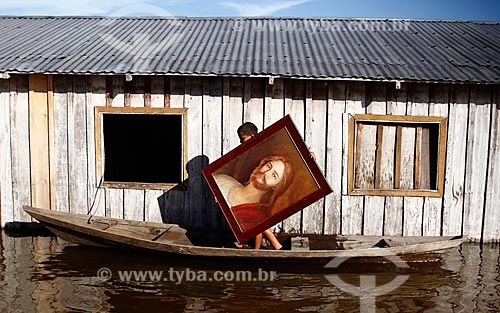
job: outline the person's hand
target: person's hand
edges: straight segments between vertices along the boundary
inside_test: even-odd
[[[308,147],[309,153],[309,157],[310,157],[314,160],[316,161],[316,156],[314,152],[312,151],[311,147]]]

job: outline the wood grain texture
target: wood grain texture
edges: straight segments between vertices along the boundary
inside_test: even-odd
[[[384,223],[384,235],[402,235],[403,229],[403,197],[386,197],[385,204],[385,210],[384,214],[385,218]],[[408,90],[406,82],[401,84],[401,89],[397,90],[389,84],[387,91],[387,115],[398,115],[402,116],[406,115],[406,104],[408,100]],[[395,187],[399,185],[399,178],[400,173],[396,164],[394,164],[395,172],[393,178],[387,173],[385,184],[389,184],[393,181]],[[393,129],[389,128],[388,129],[384,128],[384,132],[387,136],[387,143],[394,142],[393,136],[397,137],[398,132],[396,126]],[[396,158],[401,157],[401,155],[394,146]],[[390,168],[392,164],[387,164],[388,168]],[[385,151],[391,151],[390,147]]]
[[[385,197],[381,196],[365,196],[363,223],[363,235],[382,235],[384,227],[384,217]],[[382,153],[384,133],[383,132],[383,127],[372,126],[370,131],[365,134],[372,136],[373,146],[373,159],[368,159],[364,162],[367,170],[371,168],[376,172],[370,176],[374,181],[369,184],[376,188],[380,186],[380,174],[383,155]],[[374,83],[372,84],[367,84],[366,99],[367,106],[366,113],[382,115],[386,114],[387,108],[387,83]],[[383,173],[388,173],[385,169]]]
[[[69,206],[70,212],[77,213],[87,213],[90,208],[88,202],[87,178],[88,170],[87,165],[88,161],[87,146],[87,137],[86,126],[87,122],[86,93],[86,78],[83,76],[73,76],[73,90],[68,95],[69,100],[68,107],[68,153],[69,193]]]
[[[318,81],[316,82],[311,81],[307,86],[308,90],[306,95],[312,99],[306,106],[305,140],[306,144],[314,153],[316,157],[316,162],[323,173],[326,165],[326,154],[325,143],[327,124],[327,112],[328,86],[327,82]],[[323,233],[324,225],[324,213],[325,199],[320,199],[303,211],[303,231],[307,233]]]
[[[204,80],[203,91],[203,156],[207,158],[206,163],[211,163],[222,156],[222,142],[221,138],[222,128],[222,111],[223,107],[222,98],[223,91],[222,78],[212,78]],[[219,208],[213,199],[213,194],[202,176],[202,181],[203,197],[206,199],[205,212],[206,217],[204,223],[206,226],[215,228],[220,227],[220,223],[223,217]]]
[[[145,217],[145,191],[141,190],[125,189],[123,194],[124,206],[124,218],[128,220],[139,221],[144,221]]]
[[[124,218],[124,189],[105,189],[105,211],[107,217],[118,218]]]
[[[165,98],[167,97],[170,98],[170,90],[166,90],[170,86],[165,86],[165,78],[161,76],[151,76],[150,79],[150,107],[157,108],[167,107]],[[168,105],[170,100],[168,99]],[[169,81],[166,82],[169,83]]]
[[[267,80],[260,78],[253,78],[249,79],[245,79],[244,82],[243,109],[243,122],[252,122],[258,127],[259,131],[263,130],[264,126],[264,97],[265,89]]]
[[[120,218],[124,218],[124,189],[107,188],[105,191],[105,216],[109,217]],[[112,85],[112,89],[113,99],[111,103],[112,107],[125,107],[125,103],[124,90],[125,80],[123,76],[113,76]],[[103,130],[98,130],[101,132]]]
[[[49,173],[50,195],[50,209],[55,209],[56,195],[56,158],[55,133],[54,105],[54,88],[53,75],[47,75],[47,88],[48,116],[48,124],[49,146]]]
[[[103,189],[98,189],[101,179],[101,175],[96,170],[96,158],[94,157],[96,153],[95,131],[95,120],[94,111],[96,106],[104,106],[106,99],[106,78],[102,76],[91,76],[87,78],[86,113],[86,123],[87,153],[88,158],[87,165],[87,185],[88,195],[87,206],[89,211],[92,207],[92,213],[99,216],[105,216],[105,193]]]
[[[486,185],[486,191],[484,215],[484,228],[482,236],[485,242],[500,242],[500,213],[498,206],[500,202],[500,111],[500,88],[496,86],[493,90],[492,113],[489,150],[488,175]]]
[[[130,82],[131,87],[130,98],[130,107],[145,107],[146,105],[145,92],[145,77],[143,76],[133,76],[133,80]]]
[[[469,239],[495,241],[500,237],[497,208],[500,180],[498,166],[498,87],[434,84],[403,84],[401,89],[396,91],[391,83],[365,83],[329,82],[324,89],[319,81],[276,79],[271,86],[266,79],[228,78],[192,78],[177,77],[143,77],[143,86],[133,84],[128,91],[130,107],[137,101],[148,107],[189,107],[187,149],[190,153],[188,161],[198,156],[214,159],[239,145],[236,129],[247,117],[255,120],[261,130],[287,114],[291,115],[301,134],[316,154],[334,193],[325,197],[322,209],[312,208],[316,213],[309,216],[305,211],[296,214],[273,229],[278,230],[352,234],[357,233],[395,235],[405,234],[454,235],[464,233]],[[31,110],[29,75],[12,75],[0,88],[1,121],[0,162],[2,221],[23,220],[28,216],[18,207],[32,201],[31,178],[46,176],[48,192],[40,192],[56,210],[87,211],[99,181],[97,173],[92,173],[95,165],[92,107],[99,105],[125,106],[125,84],[123,76],[105,77],[58,75],[53,77],[53,101],[51,105],[50,76],[42,76],[45,83],[45,117],[41,127],[45,129],[45,153],[47,175],[33,172],[30,167],[45,162],[40,157],[31,165],[30,149],[35,129],[30,129],[30,117],[39,113]],[[445,172],[444,197],[401,197],[373,195],[347,196],[347,121],[350,114],[367,112],[371,114],[448,116],[447,155],[439,170]],[[379,184],[382,189],[394,186],[394,159],[396,130],[394,126],[383,125],[372,129],[363,125],[361,142],[369,153],[360,154],[359,163],[365,171],[374,171],[360,181],[361,185]],[[120,217],[130,213],[124,204],[129,195],[142,192],[142,218],[155,220],[167,217],[159,206],[158,199],[169,191],[108,189],[98,195],[96,211]],[[174,215],[194,225],[228,228],[214,203],[199,204],[199,200],[208,201],[211,193],[202,187],[200,194],[187,199],[187,192],[180,186],[168,195],[169,200],[176,198]],[[404,179],[418,176],[416,182],[422,187],[425,183],[425,127],[417,126],[409,137],[401,127],[401,139],[414,137],[416,155],[413,163],[416,167],[412,175],[400,171],[402,185],[414,183]],[[201,213],[191,211],[192,206],[201,206]],[[408,154],[401,144],[401,157]],[[31,90],[32,97],[39,91],[38,87]],[[405,168],[403,157],[400,163],[401,170]],[[362,158],[374,152],[374,158]]]
[[[306,101],[305,92],[305,84],[303,81],[295,80],[287,80],[285,83],[285,115],[290,115],[300,135],[304,138],[305,124],[304,126],[305,110],[305,99]],[[302,210],[283,220],[283,231],[288,232],[302,232]]]
[[[342,185],[342,176],[347,174],[347,170],[343,170],[343,155],[342,151],[343,139],[343,115],[345,111],[346,93],[346,82],[330,82],[328,88],[328,106],[326,136],[326,155],[325,176],[333,192],[325,197],[325,211],[324,232],[327,234],[339,234],[341,231]]]
[[[47,89],[47,76],[38,74],[29,76],[29,116],[30,160],[30,164],[32,205],[46,208],[50,207],[50,192],[49,153],[48,149],[49,145]]]
[[[461,235],[462,231],[465,179],[465,167],[468,119],[468,109],[469,103],[470,87],[466,85],[452,85],[451,89],[449,111],[447,149],[445,176],[443,222],[443,235]]]
[[[424,202],[423,231],[423,235],[434,236],[441,235],[442,207],[443,202],[442,197],[438,198],[434,197],[432,198],[426,198]],[[449,94],[450,85],[431,85],[430,88],[429,111],[429,116],[435,116],[446,117],[448,116]]]
[[[471,93],[469,111],[467,141],[467,150],[465,182],[464,212],[463,229],[463,233],[470,238],[481,238],[484,207],[484,201],[486,192],[487,176],[487,171],[489,159],[490,129],[491,107],[491,87],[487,86],[471,86]]]
[[[145,202],[144,206],[145,208],[144,212],[145,212],[144,220],[148,222],[156,222],[158,223],[163,222],[167,223],[163,219],[160,206],[159,205],[159,199],[165,191],[159,190],[145,190]]]
[[[0,81],[0,213],[0,226],[4,226],[5,224],[13,221],[14,219],[13,213],[14,209],[13,203],[12,168],[11,131],[11,119],[10,96],[10,85],[14,79],[12,78],[8,80],[2,79]]]
[[[284,79],[276,79],[273,84],[266,84],[265,92],[264,107],[264,127],[267,127],[274,123],[280,119],[284,116],[284,107],[285,103],[284,86]]]
[[[362,234],[363,228],[363,209],[364,209],[362,196],[342,196],[342,227],[341,232],[344,234],[356,235],[357,234]],[[366,105],[365,92],[365,82],[348,82],[346,88],[346,108],[345,112],[351,115],[358,114],[364,114]],[[344,137],[343,150],[345,154],[343,164],[344,168],[347,168],[348,150],[347,148],[348,142],[351,138]],[[347,115],[344,115],[344,133],[347,133]],[[347,184],[346,177],[344,180],[344,184]]]
[[[54,129],[55,153],[51,153],[51,157],[55,158],[56,167],[55,176],[55,210],[60,211],[69,211],[69,197],[68,154],[68,87],[72,88],[71,80],[66,76],[56,75],[54,78]]]
[[[222,153],[225,154],[232,150],[240,144],[237,132],[238,127],[243,123],[243,97],[244,87],[242,78],[225,78],[224,87],[223,103],[222,130],[222,137],[223,149]]]
[[[30,155],[29,151],[30,147],[29,120],[29,84],[27,76],[19,75],[11,83],[10,103],[11,133],[11,146],[12,152],[11,156],[12,164],[11,170],[12,174],[13,215],[15,220],[30,222],[31,218],[22,210],[22,205],[32,202],[32,196],[30,192],[31,181],[30,162]]]
[[[188,157],[187,168],[189,180],[185,201],[185,207],[188,224],[194,226],[203,226],[206,219],[206,209],[205,211],[206,200],[203,196],[203,187],[204,179],[201,172],[202,168],[208,164],[205,156],[203,156],[203,113],[202,109],[203,101],[203,79],[195,77],[186,78],[186,95],[184,107],[188,109],[187,117],[190,122],[189,130],[188,153]]]
[[[423,213],[423,209],[424,199],[420,197],[404,197],[404,220],[403,235],[422,235]],[[411,116],[428,116],[429,96],[429,84],[419,83],[413,83],[409,85],[407,109],[407,114]],[[409,186],[406,181],[401,187],[417,188],[417,183],[416,176],[421,174],[421,154],[422,150],[420,146],[422,142],[421,132],[418,132],[419,127],[414,127],[410,133],[413,138],[408,146],[412,152],[403,150],[403,156],[410,154],[414,156],[411,164],[410,161],[403,166],[410,167],[414,170],[411,173],[407,172],[407,177],[413,180]],[[417,149],[417,143],[419,146]]]

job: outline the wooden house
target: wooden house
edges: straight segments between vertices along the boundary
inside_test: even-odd
[[[307,143],[315,153],[317,162],[334,192],[275,226],[276,231],[335,234],[394,235],[463,235],[473,241],[500,242],[500,103],[500,22],[307,18],[30,17],[1,16],[0,23],[0,189],[1,224],[31,221],[21,205],[139,220],[171,222],[189,226],[222,229],[228,228],[201,174],[202,168],[239,145],[236,129],[243,121],[251,121],[262,129],[289,114]]]

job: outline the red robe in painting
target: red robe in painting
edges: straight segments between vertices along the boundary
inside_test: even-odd
[[[243,203],[245,204],[236,205],[231,207],[231,211],[237,222],[242,232],[244,232],[253,227],[267,218],[271,216],[271,208],[265,205],[257,203]]]

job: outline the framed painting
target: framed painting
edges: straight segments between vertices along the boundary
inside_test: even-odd
[[[246,241],[330,193],[331,189],[296,128],[291,118],[287,115],[278,121],[204,168],[202,172],[237,240],[241,243]]]

